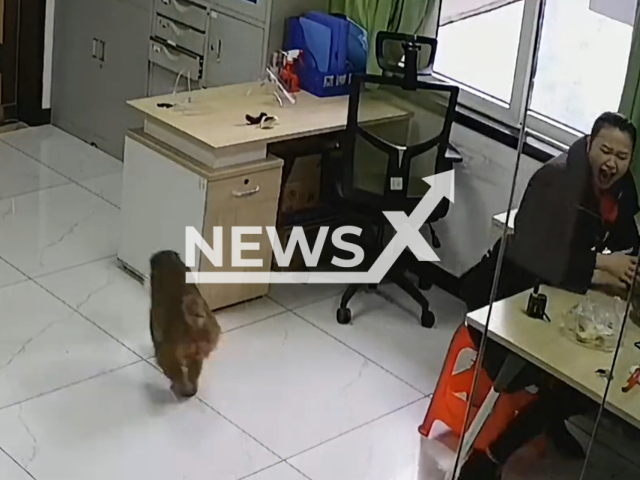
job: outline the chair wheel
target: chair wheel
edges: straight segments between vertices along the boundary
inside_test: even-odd
[[[421,319],[421,325],[425,328],[432,328],[435,326],[436,318],[432,311],[426,310],[422,312]]]
[[[337,313],[337,322],[342,325],[347,325],[351,323],[352,318],[352,314],[350,309],[346,308],[339,308],[336,313]]]

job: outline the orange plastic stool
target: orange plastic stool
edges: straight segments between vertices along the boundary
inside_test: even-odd
[[[456,365],[462,352],[468,349],[477,352],[466,325],[463,324],[457,331],[452,340],[440,378],[423,423],[419,428],[419,433],[428,438],[436,421],[443,422],[457,437],[462,437],[464,422],[469,402],[471,406],[470,418],[467,427],[471,424],[476,414],[492,387],[492,382],[485,371],[481,366],[475,391],[472,398],[472,390],[475,371],[475,362],[473,367],[455,374]],[[494,409],[481,430],[474,444],[474,449],[484,451],[493,443],[522,409],[538,397],[524,390],[513,394],[502,393],[498,399]],[[542,453],[547,442],[536,442],[534,446],[538,453]]]

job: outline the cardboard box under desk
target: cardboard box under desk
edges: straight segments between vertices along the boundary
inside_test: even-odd
[[[311,155],[302,157],[296,159],[289,177],[282,190],[280,208],[280,213],[291,213],[305,210],[317,207],[320,203],[321,177],[321,155]]]

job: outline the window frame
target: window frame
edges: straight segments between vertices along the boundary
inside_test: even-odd
[[[519,43],[510,102],[507,104],[503,101],[490,96],[472,87],[434,70],[433,75],[441,79],[458,85],[461,90],[459,98],[460,105],[472,111],[515,129],[522,129],[521,124],[523,109],[529,107],[525,104],[527,93],[527,85],[533,64],[537,37],[541,32],[537,32],[540,18],[544,13],[544,0],[523,0],[524,4]],[[526,116],[526,128],[541,139],[549,139],[552,144],[570,145],[585,134],[533,111],[529,110]]]
[[[531,110],[527,116],[527,128],[543,137],[547,137],[552,141],[568,147],[578,139],[586,134],[570,127],[562,124]]]

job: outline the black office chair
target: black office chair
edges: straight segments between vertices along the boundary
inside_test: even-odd
[[[459,91],[458,87],[438,81],[429,76],[418,77],[418,61],[424,45],[431,48],[428,64],[432,65],[435,55],[436,39],[382,32],[376,40],[378,61],[383,75],[359,75],[352,80],[347,127],[342,143],[341,158],[332,163],[334,184],[334,199],[348,218],[361,220],[366,234],[359,241],[365,252],[369,268],[385,248],[385,233],[389,224],[382,211],[403,211],[409,216],[430,187],[421,178],[451,170],[454,162],[462,161],[459,154],[453,153],[449,145],[450,132],[454,119]],[[386,101],[393,98],[409,110],[419,104],[431,103],[439,94],[445,102],[442,130],[436,135],[409,145],[409,136],[423,124],[412,121],[416,116],[433,110],[426,108],[394,123],[373,125],[360,122],[360,98],[366,89],[368,95],[382,95]],[[417,262],[416,258],[405,251],[385,278],[394,283],[412,297],[422,307],[421,322],[424,327],[431,328],[435,325],[435,316],[430,309],[429,302],[418,287],[408,276],[407,262]],[[347,303],[362,288],[377,289],[377,285],[358,285],[349,286],[343,294],[336,320],[341,324],[349,324],[353,318]],[[438,248],[440,243],[431,224],[443,218],[449,210],[449,200],[443,199],[427,220],[434,248]],[[400,42],[405,56],[401,63],[395,65],[384,57],[388,42]],[[425,175],[414,171],[431,162],[435,170]],[[432,106],[442,105],[442,101],[434,102]]]

